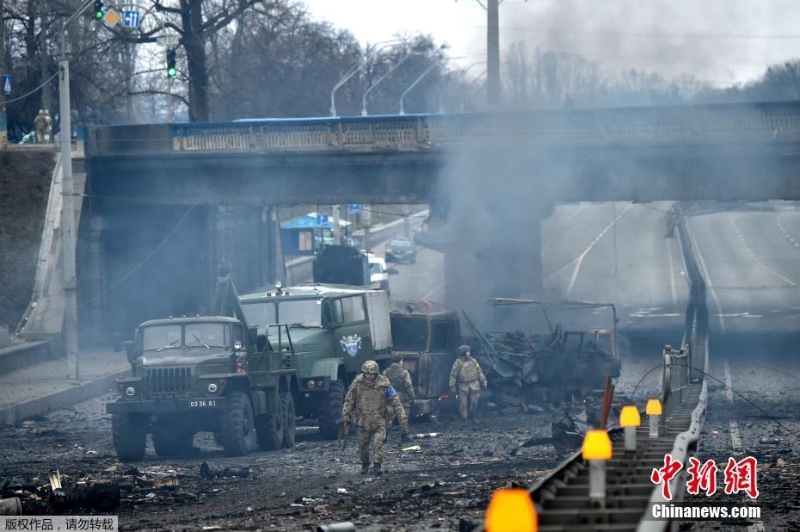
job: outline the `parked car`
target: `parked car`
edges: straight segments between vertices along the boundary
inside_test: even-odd
[[[368,259],[370,271],[370,288],[373,289],[384,290],[389,292],[389,275],[385,260],[368,253]]]
[[[387,261],[416,263],[417,249],[413,240],[409,238],[397,238],[390,241],[386,248],[385,255]]]

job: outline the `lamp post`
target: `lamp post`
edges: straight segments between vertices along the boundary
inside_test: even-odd
[[[404,99],[407,94],[431,71],[439,65],[434,63],[425,70],[401,95],[400,99],[399,114],[404,115],[405,114],[404,105]]]
[[[335,101],[335,95],[336,91],[349,81],[355,74],[362,70],[366,57],[372,53],[380,50],[390,45],[403,42],[399,40],[390,40],[377,43],[370,48],[368,45],[364,59],[360,59],[334,86],[331,91],[331,105],[330,112],[333,117],[337,116]]]
[[[64,282],[65,314],[63,327],[65,340],[69,378],[79,379],[78,333],[75,251],[75,213],[73,201],[74,188],[72,170],[71,143],[71,128],[69,64],[66,49],[67,26],[93,4],[93,0],[87,0],[66,22],[62,30],[61,43],[61,56],[59,60],[59,104],[61,145],[62,195],[62,251],[62,262]]]
[[[423,52],[409,51],[404,56],[365,91],[362,97],[362,109],[361,113],[363,117],[368,115],[367,106],[367,97],[372,90],[376,87],[395,70],[404,63],[407,59],[413,55],[423,55]]]

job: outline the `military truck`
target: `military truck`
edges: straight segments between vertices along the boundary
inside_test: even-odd
[[[402,357],[405,368],[409,371],[417,398],[409,414],[409,416],[419,418],[438,414],[440,400],[449,390],[449,375],[457,355],[457,351],[462,342],[461,337],[459,317],[456,311],[426,300],[392,300],[390,314],[393,346],[392,350],[394,358]]]
[[[371,274],[367,256],[354,247],[342,245],[326,245],[323,250],[312,264],[314,282],[324,284],[335,284],[357,286],[369,286],[371,281]]]
[[[317,418],[323,437],[336,438],[346,388],[359,371],[364,360],[375,360],[385,367],[391,355],[391,339],[388,296],[385,291],[349,286],[308,283],[303,285],[284,288],[278,284],[274,289],[240,296],[242,308],[248,323],[257,326],[259,335],[263,335],[272,343],[277,342],[275,324],[283,323],[287,325],[293,342],[299,387],[297,411],[301,416]]]
[[[151,434],[156,455],[166,457],[178,456],[190,450],[196,433],[210,430],[229,456],[246,455],[253,446],[253,430],[260,449],[269,450],[293,447],[295,439],[295,397],[299,388],[294,350],[289,327],[272,323],[259,334],[256,328],[249,328],[239,305],[235,289],[228,274],[224,273],[219,279],[214,310],[216,315],[158,319],[144,322],[136,329],[134,341],[125,342],[133,376],[115,381],[120,395],[117,400],[106,404],[106,411],[112,415],[112,435],[117,454],[122,461],[137,461],[144,458],[147,434]]]

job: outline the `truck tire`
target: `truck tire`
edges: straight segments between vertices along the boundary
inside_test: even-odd
[[[147,425],[147,419],[142,415],[121,413],[112,415],[112,435],[114,444],[118,458],[124,462],[134,462],[142,460],[144,456],[146,447]]]
[[[274,413],[259,415],[256,421],[256,436],[258,445],[261,450],[268,451],[273,451],[281,448],[284,436],[284,418],[282,410],[276,414]]]
[[[293,397],[290,392],[281,392],[281,400],[282,412],[284,416],[284,427],[282,444],[284,448],[290,449],[294,447],[295,443],[296,425],[296,415]]]
[[[326,398],[322,398],[319,406],[318,417],[320,428],[320,433],[324,439],[333,439],[337,438],[338,432],[338,425],[341,420],[341,416],[345,392],[344,385],[341,380],[332,381]]]
[[[157,456],[169,458],[188,455],[191,450],[194,437],[194,432],[189,428],[178,425],[173,422],[160,424],[153,429],[152,438],[153,445]]]
[[[242,392],[232,392],[227,400],[222,422],[222,435],[224,451],[230,456],[244,456],[252,449],[254,420],[253,411],[248,397]]]

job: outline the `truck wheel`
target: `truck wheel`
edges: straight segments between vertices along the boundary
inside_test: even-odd
[[[253,435],[254,419],[252,407],[248,398],[243,392],[233,392],[228,398],[222,424],[223,447],[229,456],[243,456],[249,453],[253,443]]]
[[[126,414],[114,414],[112,417],[112,436],[117,455],[120,460],[126,462],[133,462],[142,460],[145,454],[147,430],[147,419],[143,416],[135,414]]]
[[[277,414],[263,414],[258,417],[256,423],[256,437],[259,448],[266,451],[270,451],[277,450],[281,448],[284,436],[284,418],[282,411]]]
[[[191,429],[177,425],[173,423],[159,424],[153,431],[152,436],[153,445],[157,456],[170,458],[189,454],[192,447],[194,437],[194,433]]]
[[[284,422],[283,439],[282,443],[284,448],[290,449],[294,447],[295,443],[296,424],[294,400],[290,392],[289,391],[281,393],[281,401],[282,413],[284,417]]]
[[[318,417],[321,435],[327,439],[335,439],[338,434],[338,425],[341,419],[345,391],[344,390],[344,384],[339,380],[331,382],[326,401],[324,398],[319,406]]]

